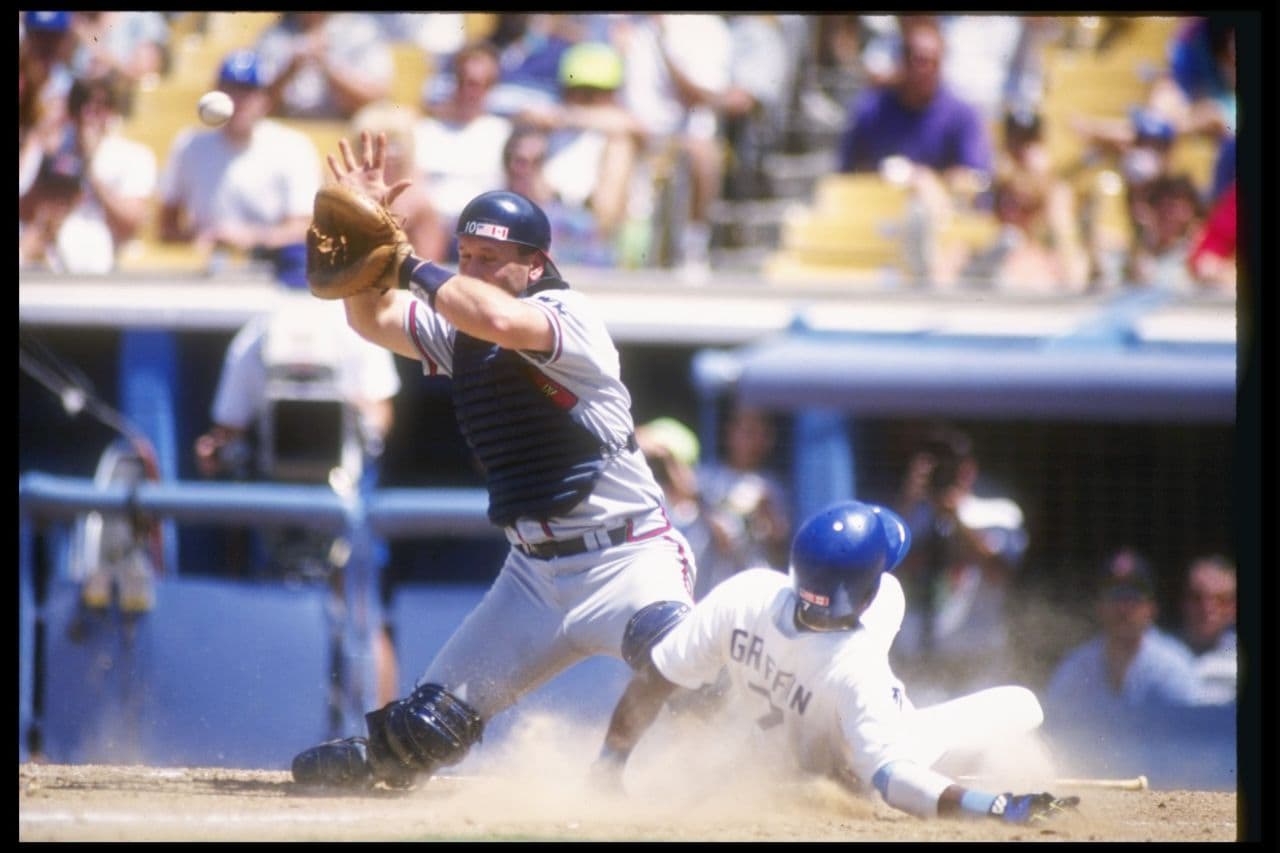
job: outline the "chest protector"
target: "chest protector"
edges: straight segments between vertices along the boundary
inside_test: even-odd
[[[607,460],[606,444],[573,419],[568,408],[557,402],[559,396],[539,371],[517,353],[457,331],[454,345],[452,395],[460,430],[484,471],[489,497],[488,519],[500,526],[509,526],[521,517],[542,520],[568,512],[589,495]],[[537,289],[567,286],[554,279]]]

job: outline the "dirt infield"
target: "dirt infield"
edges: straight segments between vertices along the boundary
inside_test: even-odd
[[[854,798],[826,781],[755,787],[743,780],[693,798],[684,792],[608,798],[588,790],[581,780],[440,776],[409,792],[376,790],[360,796],[330,796],[300,791],[285,772],[228,769],[24,764],[19,766],[19,841],[428,841],[435,840],[798,841],[1232,841],[1237,839],[1236,794],[1223,792],[1078,790],[1083,800],[1078,812],[1041,827],[1013,827],[990,821],[922,821],[895,811],[877,800]]]

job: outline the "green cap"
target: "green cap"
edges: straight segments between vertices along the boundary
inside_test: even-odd
[[[563,88],[586,87],[607,90],[615,90],[621,85],[623,76],[623,62],[617,51],[607,44],[600,42],[581,42],[567,49],[562,56],[559,65],[559,83]]]
[[[656,443],[664,447],[678,460],[689,466],[697,465],[700,454],[700,443],[695,433],[681,421],[670,417],[659,417],[639,427]]]

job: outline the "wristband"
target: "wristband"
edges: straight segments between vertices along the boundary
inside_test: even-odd
[[[399,271],[399,279],[401,286],[408,287],[414,283],[426,294],[428,305],[434,310],[435,297],[437,292],[443,284],[456,274],[439,266],[428,260],[424,260],[411,254],[402,262]]]

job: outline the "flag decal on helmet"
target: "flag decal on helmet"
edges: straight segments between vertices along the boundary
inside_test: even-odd
[[[798,589],[797,591],[800,598],[805,601],[816,606],[825,607],[830,606],[830,598],[804,589]]]
[[[492,223],[471,221],[465,224],[465,229],[466,233],[476,236],[490,238],[500,240],[507,240],[509,233],[509,227]]]

